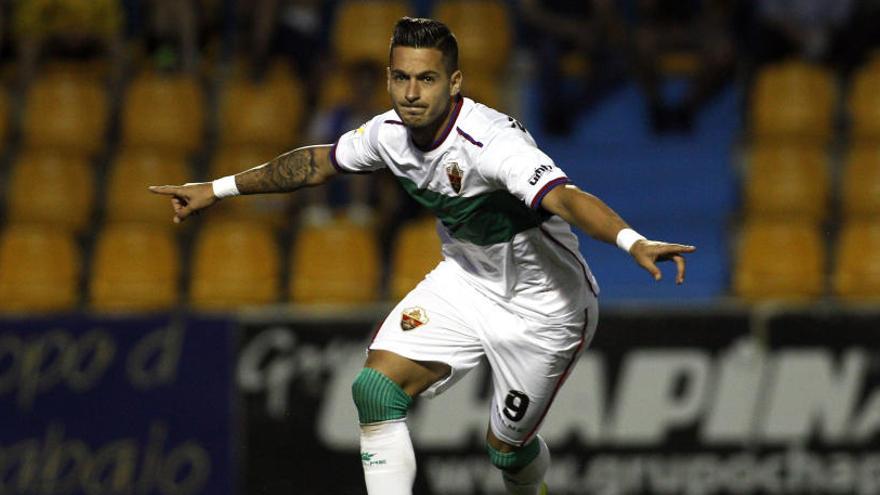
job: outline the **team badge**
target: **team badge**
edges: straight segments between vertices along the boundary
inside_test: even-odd
[[[401,323],[401,330],[408,331],[423,325],[428,322],[428,318],[424,310],[418,307],[412,307],[404,310],[402,314]]]
[[[461,189],[461,185],[462,181],[463,173],[457,162],[453,162],[446,165],[446,171],[451,185],[455,193],[459,193]]]

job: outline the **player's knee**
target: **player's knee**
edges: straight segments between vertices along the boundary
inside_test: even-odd
[[[352,396],[358,412],[360,424],[365,424],[406,418],[407,411],[412,402],[412,398],[395,382],[377,370],[370,368],[363,368],[352,383]]]
[[[491,445],[487,443],[487,448],[491,463],[499,469],[506,471],[515,472],[530,464],[540,453],[540,443],[536,437],[530,442],[509,452],[503,452],[495,448]]]

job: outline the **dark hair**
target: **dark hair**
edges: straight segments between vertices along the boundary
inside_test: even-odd
[[[447,26],[441,22],[434,19],[403,17],[396,23],[391,40],[390,50],[397,46],[417,48],[435,48],[441,51],[445,67],[450,75],[458,69],[458,46],[456,38]]]

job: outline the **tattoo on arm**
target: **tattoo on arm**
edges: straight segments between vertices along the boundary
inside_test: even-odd
[[[288,152],[277,157],[267,163],[236,175],[236,183],[241,194],[251,194],[281,192],[292,192],[309,184],[316,174],[318,169],[315,158],[315,152],[313,148],[300,148]]]

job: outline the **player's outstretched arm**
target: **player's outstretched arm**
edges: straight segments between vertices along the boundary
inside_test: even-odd
[[[594,238],[608,243],[622,245],[618,241],[618,237],[628,226],[620,216],[598,198],[571,185],[553,188],[543,199],[540,205],[546,210],[557,215]],[[683,283],[685,275],[685,261],[683,254],[694,252],[697,249],[693,246],[656,241],[639,238],[628,249],[634,260],[658,281],[663,277],[655,263],[661,261],[674,261],[677,268],[676,284]]]
[[[174,222],[179,223],[198,211],[209,207],[221,198],[242,194],[253,194],[291,192],[304,187],[322,184],[337,173],[330,160],[330,145],[318,145],[295,149],[283,154],[266,163],[234,175],[210,182],[160,186],[150,186],[149,190],[154,193],[171,196],[175,214]]]

